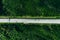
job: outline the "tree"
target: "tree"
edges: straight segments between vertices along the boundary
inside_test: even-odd
[[[2,0],[0,0],[0,16],[2,14],[3,10],[3,5]]]

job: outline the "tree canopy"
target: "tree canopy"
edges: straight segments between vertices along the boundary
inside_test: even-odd
[[[5,24],[0,24],[0,40],[60,40],[60,25],[58,24],[28,24],[14,23],[9,23],[11,24],[7,23],[3,23]]]

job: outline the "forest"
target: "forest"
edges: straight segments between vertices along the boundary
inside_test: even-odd
[[[60,14],[60,0],[15,0],[17,1],[13,0],[1,0],[0,3],[0,7],[1,5],[0,10],[0,15],[3,16],[14,16],[12,17],[16,16],[17,18],[17,16],[21,17],[24,16],[37,17],[37,16],[40,17],[40,16],[47,17],[52,17],[50,16],[55,17],[56,16],[57,17],[58,16],[59,18]]]
[[[0,23],[0,40],[60,40],[60,25],[58,24],[30,24],[16,23]]]

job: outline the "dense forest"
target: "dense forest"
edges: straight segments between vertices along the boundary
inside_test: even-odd
[[[3,13],[2,14],[0,13],[1,16],[3,14],[5,16],[50,16],[48,17],[53,16],[60,16],[60,0],[1,0],[0,5],[0,7],[2,3],[2,5],[3,11],[2,9]]]
[[[0,40],[60,40],[60,25],[58,24],[29,24],[15,23],[2,23],[4,24],[0,23]]]

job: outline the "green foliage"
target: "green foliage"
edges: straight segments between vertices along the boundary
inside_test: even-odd
[[[17,23],[16,24],[12,23],[9,23],[11,24],[5,23],[7,24],[0,24],[0,40],[60,40],[60,25],[58,24],[23,24],[19,23],[21,24]]]
[[[3,1],[4,9],[6,9],[5,13],[6,11],[7,13],[8,14],[11,16],[11,15],[14,16],[59,16],[60,14],[60,0],[5,0]]]

